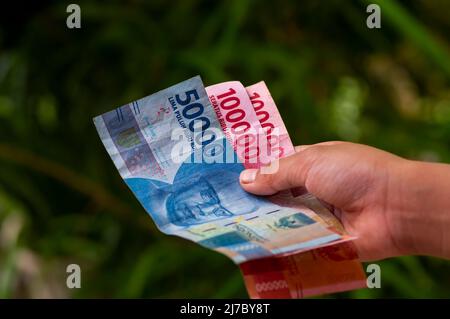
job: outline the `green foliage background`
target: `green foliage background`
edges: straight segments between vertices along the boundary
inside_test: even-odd
[[[124,184],[100,142],[91,120],[94,116],[198,74],[209,84],[229,80],[239,80],[247,85],[264,79],[271,90],[295,144],[303,144],[339,139],[366,143],[410,158],[450,162],[450,18],[450,2],[441,0],[415,1],[379,0],[382,11],[382,29],[372,31],[366,27],[366,7],[369,1],[250,1],[246,0],[220,1],[181,0],[177,1],[78,1],[82,14],[82,29],[66,29],[66,6],[71,2],[47,0],[7,9],[2,3],[0,26],[0,297],[247,297],[238,268],[224,256],[179,239],[160,234]],[[420,257],[404,257],[381,261],[382,289],[368,289],[339,294],[334,297],[450,297],[449,261]],[[70,262],[82,266],[82,289],[67,290],[65,268]]]

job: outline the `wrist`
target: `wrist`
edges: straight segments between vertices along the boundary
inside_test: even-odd
[[[389,214],[392,218],[393,234],[397,234],[395,240],[401,254],[424,255],[431,255],[439,257],[450,258],[450,239],[449,235],[450,225],[450,165],[438,164],[406,160],[402,160],[394,173],[394,178],[390,178],[389,194],[390,202]]]

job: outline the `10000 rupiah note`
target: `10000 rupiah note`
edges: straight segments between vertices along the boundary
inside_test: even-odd
[[[103,143],[123,179],[162,232],[182,237],[225,254],[237,263],[277,255],[303,251],[333,242],[341,241],[344,235],[318,222],[320,218],[307,206],[286,207],[262,198],[251,195],[242,190],[239,184],[239,175],[244,167],[222,128],[219,120],[209,100],[201,79],[197,76],[149,96],[120,107],[95,118],[94,122]],[[303,227],[284,227],[288,220],[297,220]]]

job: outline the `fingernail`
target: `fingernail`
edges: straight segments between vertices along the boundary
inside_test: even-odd
[[[252,183],[255,181],[258,170],[256,169],[247,169],[243,171],[242,171],[240,175],[240,179],[241,183],[247,184]]]

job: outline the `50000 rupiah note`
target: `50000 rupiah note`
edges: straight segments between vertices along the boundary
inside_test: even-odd
[[[270,256],[308,250],[322,245],[340,240],[343,235],[317,222],[317,215],[306,206],[284,207],[260,197],[253,196],[242,190],[239,184],[239,174],[244,168],[222,129],[199,75],[149,96],[120,107],[95,118],[94,122],[103,143],[121,176],[161,231],[165,233],[182,237],[225,254],[237,263]],[[286,221],[294,219],[302,223],[302,228],[285,227]]]

